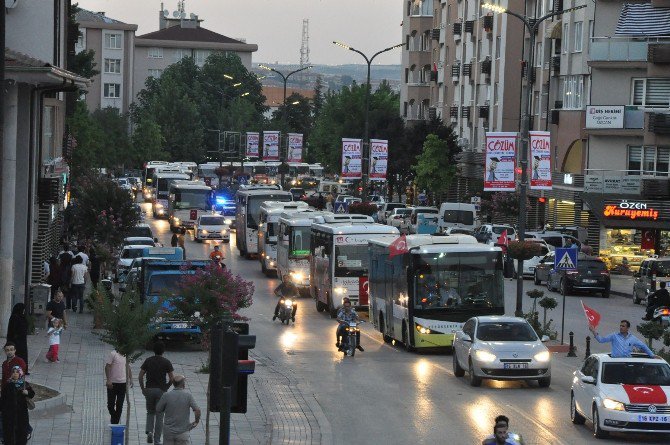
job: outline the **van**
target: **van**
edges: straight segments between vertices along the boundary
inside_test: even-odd
[[[436,207],[422,206],[417,206],[412,208],[410,215],[409,219],[410,217],[409,234],[415,234],[419,232],[417,232],[418,220],[418,214],[433,214],[438,215],[439,211]]]
[[[552,230],[569,235],[575,238],[581,242],[588,240],[588,233],[586,228],[577,226],[557,226]]]
[[[499,224],[484,224],[475,230],[474,235],[477,240],[481,243],[492,245],[496,244],[498,239],[505,231],[509,242],[516,238],[516,231],[512,226]]]
[[[474,204],[466,203],[453,203],[447,202],[441,204],[439,211],[439,218],[438,225],[441,231],[444,231],[449,228],[455,227],[464,229],[473,230],[477,227],[477,212]]]
[[[565,247],[568,239],[570,239],[574,245],[575,244],[579,247],[581,247],[581,242],[576,238],[570,235],[556,231],[542,231],[538,232],[526,232],[525,236],[527,237],[538,238],[544,240],[551,247],[548,247],[552,250],[556,248],[561,248]]]
[[[643,301],[647,301],[648,295],[654,292],[658,289],[658,283],[662,281],[666,282],[670,282],[670,257],[663,257],[659,258],[650,258],[646,259],[642,262],[638,271],[634,273],[633,296],[633,300],[634,304],[639,304]]]

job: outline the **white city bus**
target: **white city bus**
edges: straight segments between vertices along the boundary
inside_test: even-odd
[[[259,253],[258,244],[258,234],[260,214],[260,209],[263,202],[268,201],[281,201],[283,202],[292,201],[292,195],[290,192],[281,190],[277,187],[240,187],[235,196],[236,208],[236,245],[241,256],[249,256]]]
[[[310,260],[311,226],[318,217],[322,222],[326,216],[333,215],[329,212],[309,210],[298,212],[285,212],[280,215],[277,248],[277,272],[280,279],[287,276],[303,294],[307,295],[310,285]]]
[[[203,182],[197,181],[175,181],[170,185],[168,207],[168,216],[170,228],[173,232],[193,228],[195,222],[200,215],[204,213],[211,213],[212,205],[212,189]]]
[[[374,223],[371,217],[360,215],[332,215],[323,217],[323,222],[314,222],[311,231],[310,293],[315,300],[317,311],[321,312],[327,309],[333,319],[343,298],[348,296],[353,306],[364,307],[368,305],[367,285],[368,243],[369,239],[396,239],[399,235],[398,228]]]
[[[259,259],[261,266],[262,272],[267,275],[277,270],[277,238],[279,217],[283,212],[305,210],[309,208],[306,202],[300,201],[283,202],[279,201],[265,201],[261,206],[259,221],[258,240]]]
[[[155,218],[166,218],[168,211],[167,212],[170,186],[174,181],[181,180],[190,180],[189,175],[180,172],[164,171],[159,171],[154,174],[154,182],[152,206],[152,216]]]
[[[391,240],[372,239],[369,244],[369,310],[370,320],[386,342],[401,341],[407,350],[426,348],[448,349],[452,346],[455,334],[470,317],[481,315],[504,315],[504,305],[502,252],[500,248],[477,243],[474,237],[467,235],[436,236],[432,235],[408,235],[406,239],[408,252],[389,258]]]

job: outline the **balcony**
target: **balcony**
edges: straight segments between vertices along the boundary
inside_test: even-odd
[[[554,75],[556,76],[560,75],[561,61],[561,57],[562,56],[558,55],[556,56],[552,56],[551,61],[551,65]]]
[[[635,106],[609,105],[591,105],[586,107],[585,117],[586,116],[585,130],[587,134],[594,135],[642,136],[644,133],[644,110]]]
[[[589,66],[603,66],[616,68],[637,67],[646,68],[646,62],[653,58],[660,61],[652,63],[668,63],[661,60],[666,60],[670,61],[670,50],[668,50],[670,42],[669,38],[606,37],[605,37],[592,37],[591,42]]]
[[[489,116],[490,108],[487,104],[483,106],[479,106],[478,109],[478,117],[485,120],[488,120]]]
[[[453,32],[454,36],[458,35],[460,38],[460,36],[462,32],[462,23],[454,23],[453,26]]]
[[[670,183],[667,171],[614,170],[592,169],[586,169],[584,177],[583,185],[585,193],[604,194],[631,195],[641,196],[645,198],[654,198],[667,199],[670,195]]]
[[[430,51],[422,50],[417,50],[408,52],[408,66],[414,65],[419,68],[424,67],[428,65],[432,65],[432,61],[431,58],[432,56]]]
[[[440,28],[435,28],[431,30],[431,39],[435,40],[439,40],[440,36]]]
[[[488,15],[484,17],[482,21],[482,25],[484,29],[487,33],[491,33],[493,28],[494,20],[493,15]]]
[[[490,75],[491,73],[492,63],[490,59],[486,59],[481,62],[480,66],[481,74]]]
[[[648,62],[656,64],[665,64],[670,63],[670,41],[665,43],[650,43],[648,46]]]
[[[449,116],[452,118],[458,118],[459,107],[457,106],[452,106],[450,107]]]
[[[471,116],[471,107],[469,106],[462,106],[461,109],[461,114],[462,118],[467,119],[469,120]]]
[[[457,78],[460,76],[460,64],[453,64],[451,68],[451,76]]]
[[[468,63],[467,64],[463,64],[463,76],[466,77],[471,77],[472,71],[472,64]]]
[[[474,30],[474,20],[466,20],[465,23],[464,29],[466,33],[468,33],[472,34]]]
[[[647,127],[649,131],[655,134],[660,135],[670,135],[670,114],[660,113],[648,113],[648,122]]]

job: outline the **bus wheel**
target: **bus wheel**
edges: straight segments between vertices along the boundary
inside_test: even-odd
[[[410,342],[409,329],[406,324],[403,323],[403,343],[406,351],[411,352],[415,350],[415,348],[411,346]]]
[[[262,258],[261,261],[261,265],[262,273],[267,276],[268,275],[268,271],[265,265],[265,262]]]
[[[330,313],[330,317],[332,318],[336,318],[337,316],[337,308],[335,307],[334,306],[333,302],[329,294],[326,294],[327,299],[328,303],[328,308]]]
[[[386,343],[391,343],[393,339],[385,333],[385,325],[383,315],[380,311],[379,318],[379,325],[380,333],[381,331],[383,337],[383,341]]]
[[[326,310],[326,305],[317,299],[316,302],[316,309],[318,312],[322,312]]]

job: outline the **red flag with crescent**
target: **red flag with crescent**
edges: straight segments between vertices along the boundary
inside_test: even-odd
[[[586,305],[581,301],[580,301],[582,305],[586,318],[590,326],[594,328],[596,328],[601,320],[601,316],[598,312]]]
[[[405,253],[410,252],[407,245],[406,236],[403,234],[392,243],[389,246],[389,259],[390,259],[397,255],[401,255]]]
[[[656,238],[654,229],[653,230],[648,229],[643,231],[642,235],[641,248],[644,250],[650,250],[655,248],[655,238]]]

